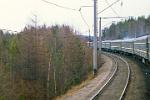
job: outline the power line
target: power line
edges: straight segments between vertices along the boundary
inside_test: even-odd
[[[120,15],[114,10],[112,6],[110,6],[110,7],[114,13],[115,14],[118,16]],[[110,5],[108,1],[109,0],[105,0],[105,1],[109,7],[109,5]]]
[[[44,2],[58,7],[61,8],[74,11],[79,11],[76,9],[64,6],[62,6],[52,2],[44,0],[41,0]]]
[[[89,29],[89,31],[90,31],[90,27],[84,17],[81,11],[83,9],[81,8],[93,7],[95,6],[80,6],[79,11],[82,19]],[[90,33],[90,32],[89,32],[89,33]]]
[[[121,0],[117,0],[110,5],[98,13],[99,14],[103,12],[115,4]]]
[[[90,27],[89,26],[83,15],[81,11],[79,11],[80,13],[80,15],[83,21],[87,26],[90,30]]]
[[[128,18],[130,17],[99,17],[102,19],[119,19]],[[103,27],[104,27],[116,21],[111,21],[113,22],[110,22],[102,26]]]
[[[128,17],[100,17],[103,19],[113,19],[126,18],[130,18]]]
[[[77,11],[79,11],[81,18],[85,24],[86,24],[89,29],[90,29],[90,28],[82,13],[81,10],[82,7],[93,7],[91,6],[80,6],[79,10],[73,8],[65,7],[67,6],[62,6],[52,2],[44,0],[41,0],[44,2],[58,7],[61,8],[68,10]]]
[[[80,6],[80,8],[87,7],[94,7],[92,6]]]
[[[102,26],[103,28],[108,25],[112,24],[114,21],[112,22],[110,22]]]

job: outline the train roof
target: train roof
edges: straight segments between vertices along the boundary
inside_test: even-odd
[[[102,41],[105,42],[121,42],[123,40],[105,40],[107,41]]]
[[[105,43],[110,42],[122,42],[124,40],[108,40],[104,41],[101,41]]]
[[[135,41],[138,40],[142,40],[148,38],[146,37],[150,37],[150,35],[144,35],[146,36],[142,36],[134,39]]]
[[[129,38],[121,40],[107,40],[103,41],[104,43],[107,42],[133,42],[134,41],[146,39],[148,36],[150,39],[150,35],[144,35],[146,36],[142,36],[137,38]]]

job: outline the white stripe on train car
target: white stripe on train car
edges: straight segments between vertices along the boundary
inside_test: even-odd
[[[146,45],[146,43],[133,43],[138,45],[142,44]]]
[[[144,53],[148,53],[147,52],[139,49],[135,49],[135,51],[139,51]]]
[[[129,49],[130,50],[134,48],[126,48],[124,49]]]
[[[109,43],[104,43],[107,44],[111,44]]]
[[[110,46],[113,47],[120,47],[118,46]]]

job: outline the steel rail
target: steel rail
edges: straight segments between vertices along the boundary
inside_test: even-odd
[[[128,62],[121,57],[113,54],[107,53],[108,54],[112,56],[114,56],[120,59],[124,62],[126,63],[128,69],[128,73],[126,81],[126,83],[120,96],[118,100],[122,100],[127,89],[128,83],[129,85],[130,77],[130,73],[131,73],[129,64],[128,63]],[[115,59],[115,66],[116,66],[115,70],[111,76],[105,84],[89,99],[91,100],[95,100],[98,95],[102,93],[104,89],[111,81],[115,75],[116,71],[117,71],[118,67],[117,61]]]
[[[101,88],[89,99],[91,100],[95,100],[95,99],[104,89],[110,82],[112,80],[116,73],[118,69],[118,64],[116,60],[114,59],[113,59],[115,62],[115,66],[114,64],[115,68],[115,69],[112,75],[111,76]]]

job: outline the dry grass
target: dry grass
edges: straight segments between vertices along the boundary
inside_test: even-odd
[[[64,94],[60,96],[58,96],[52,100],[59,100],[64,96],[70,96],[74,94],[74,93],[88,84],[90,80],[91,81],[94,77],[92,72],[90,73],[89,73],[86,79],[79,84],[71,87],[71,89],[70,89]]]

